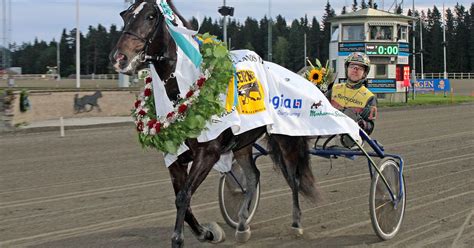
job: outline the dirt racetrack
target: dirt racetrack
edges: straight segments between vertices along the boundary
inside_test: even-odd
[[[288,230],[291,222],[291,197],[289,188],[280,174],[274,170],[268,157],[257,161],[261,172],[262,197],[259,208],[251,224],[252,238],[245,244],[236,244],[232,229],[226,225],[220,214],[217,199],[218,172],[212,171],[192,200],[193,211],[201,222],[217,221],[226,231],[227,241],[217,245],[199,243],[192,235],[189,229],[185,228],[185,247],[192,247],[397,247],[474,247],[474,104],[456,105],[456,106],[407,108],[381,111],[373,137],[384,144],[386,151],[401,155],[406,161],[405,174],[407,193],[407,208],[401,231],[393,240],[381,242],[371,228],[368,204],[370,179],[365,160],[336,159],[331,162],[317,157],[312,158],[314,172],[326,200],[315,206],[303,200],[303,225],[305,232],[302,237],[293,237]],[[138,144],[132,124],[124,126],[66,130],[66,137],[60,139],[59,131],[21,134],[0,134],[0,247],[169,247],[175,219],[174,196],[168,173],[163,164],[162,156],[157,151],[143,151]]]

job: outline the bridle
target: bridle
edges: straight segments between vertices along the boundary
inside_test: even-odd
[[[159,30],[159,28],[162,24],[165,18],[162,14],[156,3],[153,3],[153,6],[157,14],[156,23],[152,26],[154,26],[154,31],[150,33],[145,37],[143,37],[130,30],[129,29],[131,22],[134,18],[130,18],[127,22],[124,27],[123,34],[127,34],[136,38],[144,43],[144,49],[138,54],[140,58],[140,62],[156,62],[174,60],[174,59],[169,57],[165,55],[165,46],[161,47],[159,52],[157,54],[153,55],[148,54],[149,47],[155,38]],[[128,12],[132,10],[132,6],[125,11]]]

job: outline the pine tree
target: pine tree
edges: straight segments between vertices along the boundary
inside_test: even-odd
[[[63,29],[63,30],[60,41],[60,72],[62,77],[64,77],[70,75],[74,70],[74,53],[75,53],[73,49],[75,49],[68,34],[67,33],[66,29]]]
[[[453,60],[455,56],[455,49],[453,49],[455,44],[455,35],[454,37],[455,32],[454,15],[449,7],[446,11],[446,17],[445,21],[446,25],[446,41],[447,47],[446,51],[447,65],[447,71],[451,72],[455,71],[455,65],[453,62]]]
[[[244,45],[241,38],[240,37],[241,30],[242,28],[240,24],[234,19],[230,19],[227,28],[227,34],[230,39],[231,44],[227,44],[230,45],[230,49],[237,49],[242,48],[245,46]]]
[[[373,8],[375,7],[372,5],[374,5],[374,1],[372,0],[368,0],[368,7]]]
[[[426,47],[426,43],[427,39],[429,39],[428,35],[427,24],[427,16],[423,9],[421,12],[420,18],[420,22],[418,22],[418,25],[422,25],[423,39],[422,41],[420,35],[420,41],[419,43],[423,42],[423,49],[421,49],[421,44],[420,46],[416,46],[420,48],[420,53],[423,53],[423,60],[424,58],[423,65],[423,71],[426,72],[425,67],[426,61],[425,56],[427,52]],[[421,55],[420,58],[419,65],[421,66]],[[421,67],[420,68],[420,73],[421,71]],[[420,28],[417,29],[420,30]],[[418,33],[419,35],[419,30]]]
[[[398,5],[395,11],[396,14],[402,14],[403,12],[403,10],[401,6],[402,5]]]
[[[289,50],[288,46],[289,46],[288,42],[286,38],[281,36],[278,36],[274,47],[273,48],[273,58],[274,62],[284,67],[288,67]]]
[[[317,17],[313,17],[311,27],[308,34],[308,57],[312,58],[312,59],[321,57],[320,56],[320,48],[321,34],[320,25],[316,18]]]
[[[262,57],[264,57],[264,56],[266,52],[262,43],[258,37],[259,37],[260,29],[257,20],[250,17],[247,17],[247,18],[244,23],[244,26],[242,34],[242,38],[245,40],[246,44],[245,48],[250,49],[254,51]]]
[[[357,0],[353,0],[352,9],[353,12],[357,11],[358,7],[357,8],[358,5]],[[329,1],[328,2],[329,4]]]
[[[427,22],[428,38],[426,42],[426,46],[425,50],[430,52],[425,54],[426,60],[425,64],[425,68],[427,72],[443,72],[443,51],[442,42],[443,40],[442,35],[441,18],[441,14],[435,5],[432,11],[428,8],[428,24]]]
[[[288,42],[289,43],[288,48],[288,53],[289,57],[288,62],[288,68],[291,70],[296,71],[300,69],[304,66],[304,28],[298,20],[294,20],[290,28]]]
[[[280,15],[279,14],[276,18],[276,19],[273,26],[273,36],[276,37],[280,37],[278,36],[284,37],[287,41],[288,39],[289,33],[289,29],[286,21],[284,17]]]
[[[329,45],[331,37],[331,28],[330,24],[329,19],[335,16],[335,12],[332,8],[328,0],[326,5],[325,8],[325,12],[322,19],[323,32],[321,36],[320,49],[320,58],[319,56],[320,61],[325,61],[329,59]]]
[[[259,23],[260,29],[259,34],[260,32],[259,39],[261,41],[259,41],[262,45],[263,52],[262,57],[263,58],[267,60],[269,60],[268,57],[268,30],[269,20],[265,15],[264,18],[260,20],[260,25]],[[273,43],[273,36],[272,38],[272,45]]]
[[[465,72],[469,70],[469,59],[468,55],[469,47],[468,40],[469,42],[469,30],[466,21],[467,14],[464,6],[457,3],[454,9],[456,15],[455,22],[456,22],[454,44],[455,49],[455,53],[453,61],[455,69],[455,72]]]

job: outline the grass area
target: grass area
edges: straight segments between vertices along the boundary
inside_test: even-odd
[[[447,95],[445,98],[443,94],[416,94],[414,101],[410,93],[407,103],[403,102],[402,103],[398,102],[391,102],[379,101],[378,106],[381,107],[396,107],[407,106],[430,105],[441,105],[456,104],[470,102],[474,102],[474,96]]]

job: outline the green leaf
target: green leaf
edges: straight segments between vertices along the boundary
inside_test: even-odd
[[[167,141],[165,141],[164,146],[165,152],[171,153],[172,154],[176,154],[178,149],[178,147],[172,142],[174,141],[169,140]]]
[[[227,56],[228,53],[226,48],[223,46],[219,46],[215,48],[214,52],[214,56],[217,58],[222,58],[226,56]]]
[[[202,127],[201,128],[205,126],[206,120],[200,115],[196,115],[196,120],[198,124],[198,127]]]
[[[319,69],[322,67],[321,63],[318,58],[317,60],[316,58],[316,64]]]
[[[205,56],[212,56],[213,54],[213,52],[211,48],[207,48],[206,50],[205,48]]]

